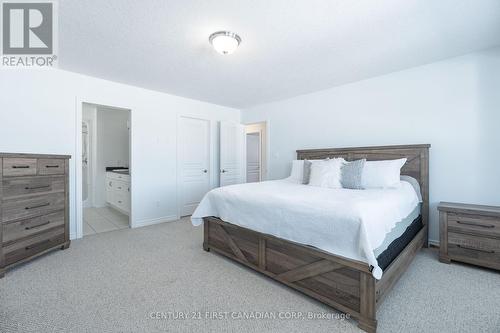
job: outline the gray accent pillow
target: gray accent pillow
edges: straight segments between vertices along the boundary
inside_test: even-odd
[[[312,162],[308,160],[304,160],[303,173],[303,179],[302,184],[309,184],[310,178],[311,168]]]
[[[362,159],[349,162],[345,162],[341,169],[341,183],[343,188],[352,189],[363,189],[362,184],[362,174],[366,159]]]

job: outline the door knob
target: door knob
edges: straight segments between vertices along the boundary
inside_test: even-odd
[[[205,169],[204,168],[203,173],[207,173],[208,171],[209,170]]]
[[[227,171],[223,169],[222,168],[221,173],[225,173]]]

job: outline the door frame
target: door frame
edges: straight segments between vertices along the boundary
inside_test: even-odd
[[[245,127],[250,125],[265,124],[265,141],[263,144],[263,133],[262,128],[256,131],[245,131],[245,134],[256,133],[258,132],[260,135],[260,171],[261,177],[260,175],[261,180],[259,181],[264,181],[269,179],[269,174],[270,152],[270,120],[263,120],[261,121],[255,121],[244,123]],[[265,147],[265,163],[262,162],[263,151],[262,147]]]
[[[81,127],[83,119],[83,103],[109,107],[114,108],[128,110],[130,114],[129,147],[129,168],[133,170],[133,152],[133,138],[134,108],[130,106],[125,106],[121,104],[121,101],[97,100],[94,98],[82,96],[76,96],[76,117],[75,139],[76,145],[75,149],[74,164],[75,183],[73,185],[76,190],[75,199],[76,230],[70,239],[78,239],[83,237],[83,197],[82,192],[83,188],[82,183],[82,140],[83,140]],[[130,202],[131,208],[129,218],[129,227],[133,228],[135,223],[134,210],[134,200],[133,191],[131,190],[130,195]],[[132,190],[134,186],[134,181],[133,172],[130,174],[131,188]]]
[[[217,168],[213,166],[213,157],[214,153],[212,150],[211,138],[212,134],[212,121],[211,119],[194,116],[186,115],[178,115],[177,119],[176,138],[176,162],[176,192],[177,214],[178,218],[182,217],[181,213],[182,209],[182,199],[181,201],[182,189],[181,170],[182,162],[180,152],[181,141],[180,138],[181,134],[180,131],[181,123],[182,119],[188,119],[201,120],[206,122],[208,126],[207,139],[208,163],[209,185],[209,190],[214,188],[214,173]]]

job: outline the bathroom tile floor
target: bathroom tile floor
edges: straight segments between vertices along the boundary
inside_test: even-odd
[[[122,229],[129,227],[129,217],[126,215],[110,207],[100,207],[98,208],[84,208],[83,215],[83,235],[86,236],[94,234]]]

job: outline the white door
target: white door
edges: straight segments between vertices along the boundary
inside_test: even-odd
[[[210,174],[209,170],[210,156],[210,125],[209,120],[181,117],[179,127],[179,153],[180,193],[180,216],[186,216],[192,214],[203,197],[210,189]]]
[[[259,132],[255,133],[247,133],[246,136],[246,182],[259,182],[261,174],[260,166],[261,162],[261,151],[260,147],[261,143],[261,137]]]
[[[244,125],[234,122],[228,122],[224,121],[220,123],[220,186],[225,186],[235,184],[244,183],[246,180],[246,149],[245,144],[246,138]]]

